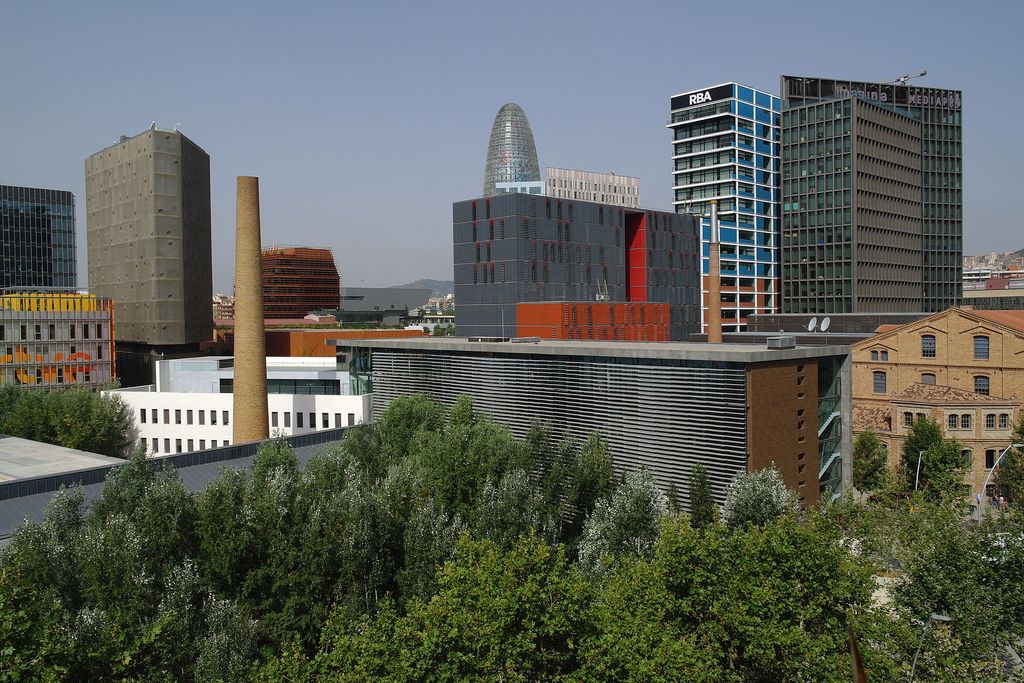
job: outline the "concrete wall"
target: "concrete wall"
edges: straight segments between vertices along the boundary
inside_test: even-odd
[[[180,133],[153,129],[132,137],[90,156],[85,163],[89,288],[94,294],[114,298],[117,309],[117,339],[154,345],[192,344],[212,339],[212,287],[209,156]]]

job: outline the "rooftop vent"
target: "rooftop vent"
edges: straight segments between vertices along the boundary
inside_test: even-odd
[[[772,349],[790,349],[796,347],[796,340],[794,336],[788,335],[776,337],[771,337],[767,339],[767,348]]]

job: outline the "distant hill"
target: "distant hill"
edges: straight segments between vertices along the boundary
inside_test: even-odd
[[[428,288],[433,290],[433,296],[438,297],[442,297],[454,293],[454,281],[450,280],[420,279],[406,284],[392,286],[389,288]]]

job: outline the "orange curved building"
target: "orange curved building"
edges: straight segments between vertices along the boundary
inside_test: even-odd
[[[265,318],[302,318],[311,311],[323,309],[336,310],[340,304],[340,279],[331,250],[326,248],[294,247],[271,247],[262,249],[261,278]]]

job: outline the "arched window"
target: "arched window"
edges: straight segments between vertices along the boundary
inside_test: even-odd
[[[999,429],[1009,429],[1009,414],[999,414]]]
[[[947,419],[947,424],[949,429],[952,430],[958,429],[959,422],[958,415],[954,414],[950,414]]]
[[[914,421],[912,412],[903,412],[903,420],[904,426],[908,427],[912,426]]]
[[[935,335],[927,334],[921,336],[921,356],[927,358],[936,358],[936,340]]]
[[[885,394],[887,390],[887,376],[885,371],[873,371],[873,389],[874,393]]]
[[[921,383],[928,385],[936,385],[936,375],[933,373],[921,373]]]
[[[980,394],[985,395],[989,395],[990,391],[990,381],[988,376],[974,376],[974,392]]]
[[[972,419],[970,414],[962,414],[960,420],[961,429],[971,429]]]
[[[985,419],[985,429],[995,429],[996,425],[996,414],[986,414]]]
[[[986,450],[985,463],[985,468],[990,468],[994,467],[996,456],[997,458],[997,450],[993,449]]]
[[[972,454],[971,450],[967,449],[963,449],[961,452],[963,466],[968,468],[971,466]]]
[[[974,360],[989,360],[989,337],[985,335],[977,335],[973,337],[974,347]]]

